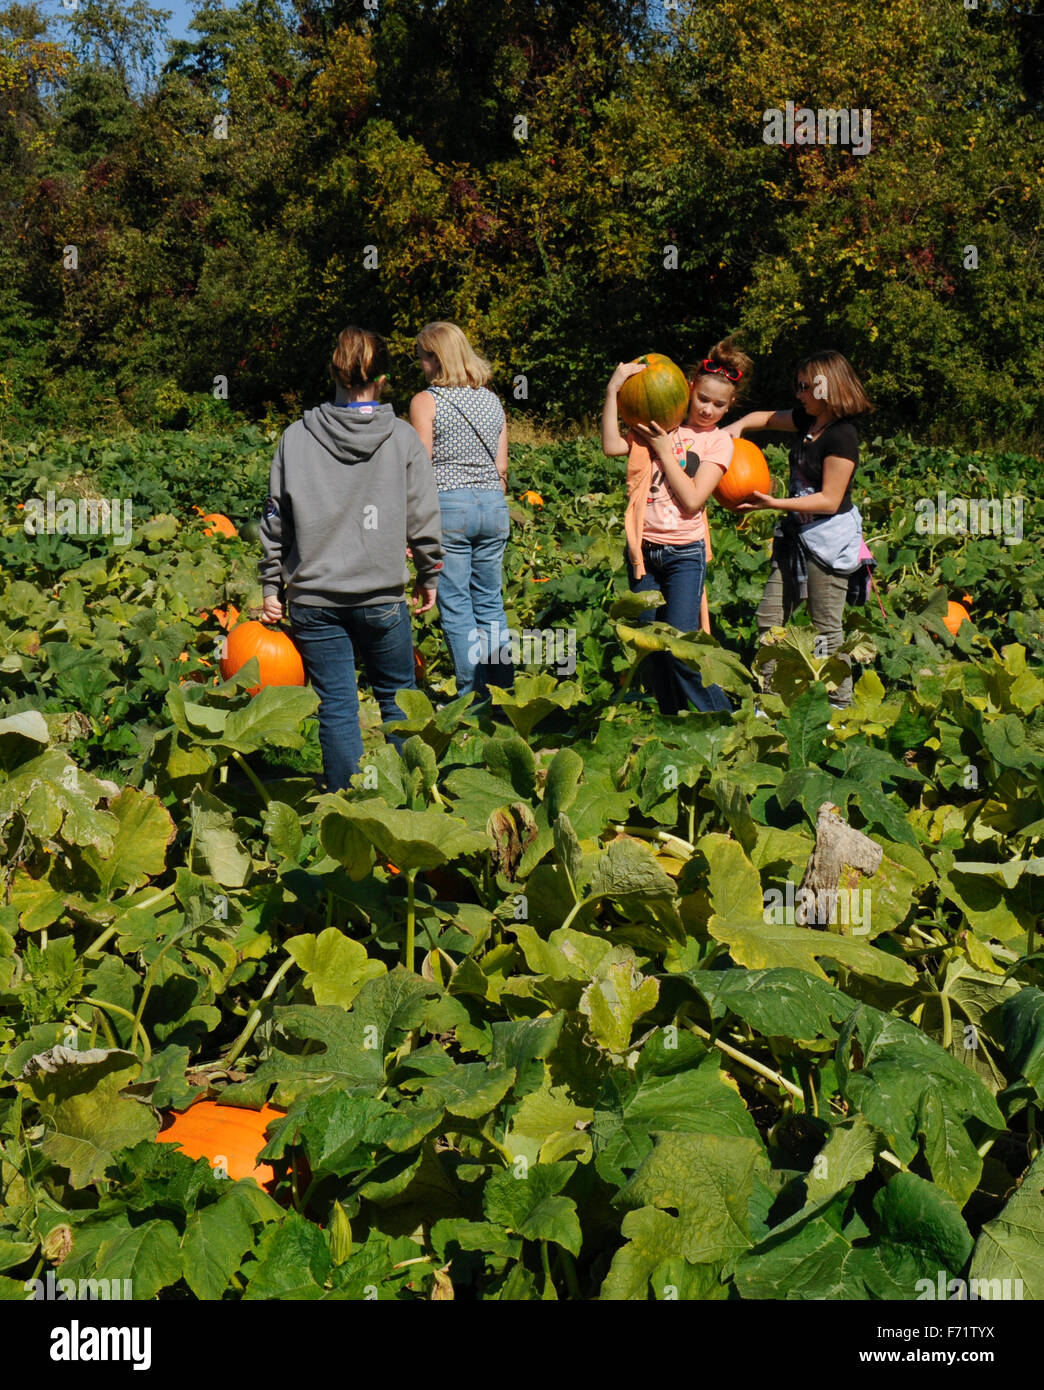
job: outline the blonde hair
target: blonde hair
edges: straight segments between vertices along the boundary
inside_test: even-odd
[[[436,321],[426,325],[417,335],[415,341],[418,348],[437,359],[440,368],[429,384],[441,386],[467,386],[475,388],[485,386],[492,376],[492,369],[488,361],[474,350],[463,332],[455,323],[444,321]]]
[[[703,376],[717,376],[733,388],[734,399],[738,399],[747,389],[754,361],[735,345],[734,338],[730,335],[710,348],[704,359],[697,363],[686,365],[684,369],[685,377],[693,389],[698,379]],[[706,360],[740,374],[739,381],[732,381],[721,373],[709,373],[702,364]]]
[[[872,411],[874,407],[852,367],[845,357],[835,350],[825,350],[806,357],[798,366],[795,381],[804,373],[812,373],[814,377],[823,377],[826,387],[826,396],[818,389],[817,398],[825,399],[838,418],[849,418]]]
[[[388,372],[388,350],[384,339],[374,332],[349,324],[338,336],[330,365],[330,377],[345,389],[356,389],[366,386]]]

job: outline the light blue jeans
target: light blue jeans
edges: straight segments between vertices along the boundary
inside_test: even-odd
[[[458,694],[474,692],[480,698],[486,695],[488,683],[510,689],[514,679],[502,592],[502,563],[510,526],[507,500],[501,491],[460,488],[440,492],[444,565],[438,580],[438,606],[443,632],[453,660]]]

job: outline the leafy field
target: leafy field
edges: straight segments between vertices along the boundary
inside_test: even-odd
[[[258,604],[256,543],[207,535],[193,506],[248,522],[263,499],[272,444],[257,430],[221,439],[179,435],[5,446],[0,466],[7,501],[0,539],[0,859],[0,1296],[23,1300],[29,1278],[133,1280],[134,1298],[361,1299],[917,1299],[927,1279],[1021,1279],[1024,1298],[1044,1298],[1044,948],[1039,946],[1044,866],[1044,560],[1035,541],[917,533],[915,498],[1033,496],[1037,461],[875,441],[856,487],[885,605],[848,611],[859,677],[851,709],[833,713],[825,695],[839,663],[818,657],[804,617],[772,649],[784,694],[753,706],[754,610],[767,569],[771,518],[712,515],[711,607],[717,642],[700,638],[703,668],[734,694],[735,715],[662,718],[641,691],[639,661],[651,647],[680,641],[665,628],[636,629],[623,567],[622,473],[590,440],[512,451],[513,529],[505,571],[510,623],[520,629],[573,631],[576,669],[562,678],[533,668],[482,717],[451,696],[449,658],[433,625],[418,627],[426,689],[403,697],[405,758],[385,745],[374,704],[365,703],[367,763],[351,795],[318,795],[314,694],[215,679],[215,650],[228,609]],[[824,802],[882,847],[863,922],[802,928],[767,907],[802,882]],[[202,1095],[284,1109],[264,1152],[278,1174],[270,1194],[154,1141],[163,1115]],[[133,540],[26,533],[17,505],[54,495],[134,499]],[[966,593],[973,620],[951,638],[941,616]],[[1028,500],[1023,532],[1040,534]]]

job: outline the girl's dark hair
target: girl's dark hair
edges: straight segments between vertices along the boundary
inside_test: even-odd
[[[717,343],[709,349],[704,359],[697,363],[686,365],[683,372],[692,386],[702,375],[719,375],[733,387],[737,399],[747,390],[753,367],[752,359],[735,345],[734,337],[730,335]],[[717,366],[723,367],[734,373],[740,373],[739,380],[733,381],[721,374],[708,372],[704,366],[706,360]]]
[[[384,339],[374,332],[350,325],[339,334],[330,365],[330,376],[345,389],[354,389],[366,386],[388,372],[388,350]]]

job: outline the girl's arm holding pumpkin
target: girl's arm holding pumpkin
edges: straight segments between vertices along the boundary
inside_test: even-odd
[[[739,419],[723,427],[723,432],[734,438],[739,438],[745,432],[751,430],[757,431],[766,430],[791,431],[795,429],[792,410],[778,410],[776,411],[762,411],[750,412]]]
[[[602,450],[609,457],[629,454],[629,447],[627,441],[619,431],[617,399],[619,389],[628,378],[646,369],[643,365],[632,362],[619,364],[608,382],[602,416]]]
[[[703,508],[723,476],[723,468],[711,460],[703,460],[692,478],[675,459],[671,437],[656,423],[652,427],[634,426],[634,433],[645,442],[658,461],[668,485],[679,506],[692,515]]]
[[[854,460],[836,455],[830,455],[824,458],[822,484],[819,491],[801,497],[774,498],[766,494],[756,492],[751,495],[758,501],[739,505],[736,511],[747,511],[763,507],[775,510],[801,513],[836,514],[840,506],[856,466]]]

